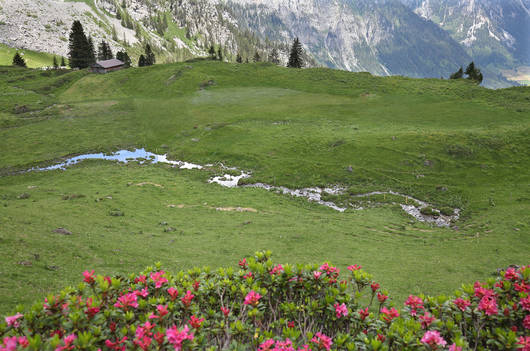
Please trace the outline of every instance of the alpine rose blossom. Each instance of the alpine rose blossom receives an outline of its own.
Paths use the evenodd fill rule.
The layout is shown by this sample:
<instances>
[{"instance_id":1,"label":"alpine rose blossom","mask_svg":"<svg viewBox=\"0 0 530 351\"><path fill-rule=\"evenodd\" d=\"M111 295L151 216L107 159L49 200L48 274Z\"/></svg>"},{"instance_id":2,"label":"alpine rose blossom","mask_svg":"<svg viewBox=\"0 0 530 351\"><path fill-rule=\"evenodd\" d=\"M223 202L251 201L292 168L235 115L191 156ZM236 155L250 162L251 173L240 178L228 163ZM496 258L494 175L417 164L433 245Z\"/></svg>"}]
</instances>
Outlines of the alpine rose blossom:
<instances>
[{"instance_id":1,"label":"alpine rose blossom","mask_svg":"<svg viewBox=\"0 0 530 351\"><path fill-rule=\"evenodd\" d=\"M385 307L383 307L380 312L382 313L382 318L388 323L389 323L393 320L392 319L396 318L400 316L399 312L394 308L391 308L390 310Z\"/></svg>"},{"instance_id":2,"label":"alpine rose blossom","mask_svg":"<svg viewBox=\"0 0 530 351\"><path fill-rule=\"evenodd\" d=\"M340 318L343 316L348 316L348 311L347 306L343 303L339 305L340 304L336 303L334 305L336 313L336 317L339 318Z\"/></svg>"},{"instance_id":3,"label":"alpine rose blossom","mask_svg":"<svg viewBox=\"0 0 530 351\"><path fill-rule=\"evenodd\" d=\"M518 348L521 349L523 351L530 351L530 336L520 336L517 343L518 345L522 345Z\"/></svg>"},{"instance_id":4,"label":"alpine rose blossom","mask_svg":"<svg viewBox=\"0 0 530 351\"><path fill-rule=\"evenodd\" d=\"M453 300L453 302L462 312L466 310L467 307L471 305L471 302L467 300L465 300L461 298L456 298L458 299Z\"/></svg>"},{"instance_id":5,"label":"alpine rose blossom","mask_svg":"<svg viewBox=\"0 0 530 351\"><path fill-rule=\"evenodd\" d=\"M182 345L185 340L193 340L194 336L193 334L189 333L189 329L187 325L185 326L184 327L182 331L179 331L177 327L174 324L172 327L167 329L166 332L166 336L168 340L169 343L173 345L175 351L179 351L182 349Z\"/></svg>"},{"instance_id":6,"label":"alpine rose blossom","mask_svg":"<svg viewBox=\"0 0 530 351\"><path fill-rule=\"evenodd\" d=\"M94 277L95 271L96 270L91 270L90 272L87 270L86 269L83 273L83 277L84 277L83 281L89 284L93 284L95 281Z\"/></svg>"},{"instance_id":7,"label":"alpine rose blossom","mask_svg":"<svg viewBox=\"0 0 530 351\"><path fill-rule=\"evenodd\" d=\"M245 296L244 303L246 305L250 305L255 306L258 304L260 299L261 299L261 295L252 290Z\"/></svg>"},{"instance_id":8,"label":"alpine rose blossom","mask_svg":"<svg viewBox=\"0 0 530 351\"><path fill-rule=\"evenodd\" d=\"M5 317L5 320L8 326L15 328L17 328L20 326L20 322L18 321L22 316L23 318L23 314L18 313L12 316Z\"/></svg>"},{"instance_id":9,"label":"alpine rose blossom","mask_svg":"<svg viewBox=\"0 0 530 351\"><path fill-rule=\"evenodd\" d=\"M128 294L122 295L114 305L116 307L121 308L125 310L129 307L137 308L138 306L137 299L137 295L134 293L130 293Z\"/></svg>"},{"instance_id":10,"label":"alpine rose blossom","mask_svg":"<svg viewBox=\"0 0 530 351\"><path fill-rule=\"evenodd\" d=\"M488 315L494 315L498 314L497 303L495 297L485 295L481 300L479 304L478 309L483 311Z\"/></svg>"},{"instance_id":11,"label":"alpine rose blossom","mask_svg":"<svg viewBox=\"0 0 530 351\"><path fill-rule=\"evenodd\" d=\"M319 348L320 349L324 349L329 351L333 343L331 338L319 332L317 332L313 338L312 337L311 342L315 343Z\"/></svg>"},{"instance_id":12,"label":"alpine rose blossom","mask_svg":"<svg viewBox=\"0 0 530 351\"><path fill-rule=\"evenodd\" d=\"M449 348L449 350L447 351L462 351L462 347L455 345L457 344L452 344Z\"/></svg>"},{"instance_id":13,"label":"alpine rose blossom","mask_svg":"<svg viewBox=\"0 0 530 351\"><path fill-rule=\"evenodd\" d=\"M441 337L438 331L427 331L424 335L421 340L421 342L431 347L431 349L435 350L440 346L443 348L447 344L445 340Z\"/></svg>"}]
</instances>

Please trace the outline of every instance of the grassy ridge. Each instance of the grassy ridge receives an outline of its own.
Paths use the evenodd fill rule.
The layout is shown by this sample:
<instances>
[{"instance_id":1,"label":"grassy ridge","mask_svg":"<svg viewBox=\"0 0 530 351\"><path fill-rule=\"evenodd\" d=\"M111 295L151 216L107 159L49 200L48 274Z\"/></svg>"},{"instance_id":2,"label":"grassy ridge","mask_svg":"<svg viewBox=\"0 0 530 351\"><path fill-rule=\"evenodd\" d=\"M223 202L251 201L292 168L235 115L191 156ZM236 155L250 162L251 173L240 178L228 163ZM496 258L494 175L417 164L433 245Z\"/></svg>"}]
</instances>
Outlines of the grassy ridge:
<instances>
[{"instance_id":1,"label":"grassy ridge","mask_svg":"<svg viewBox=\"0 0 530 351\"><path fill-rule=\"evenodd\" d=\"M21 54L29 68L34 68L49 67L53 66L53 59L54 55L47 53L23 49L17 49L9 47L3 44L0 44L0 66L7 66L12 64L13 57L17 51ZM61 57L57 55L57 63L60 64L61 62Z\"/></svg>"},{"instance_id":2,"label":"grassy ridge","mask_svg":"<svg viewBox=\"0 0 530 351\"><path fill-rule=\"evenodd\" d=\"M77 279L80 271L90 267L109 273L136 271L158 259L170 268L230 264L237 258L260 249L271 249L285 262L330 260L341 267L354 263L362 264L400 298L410 292L447 293L469 279L486 279L494 269L513 263L527 263L530 255L528 165L530 106L529 88L523 87L492 91L461 81L422 80L399 77L384 78L325 69L293 70L263 64L237 65L201 61L120 71L105 76L74 72L51 72L49 77L32 70L1 69L0 147L0 169L4 174L69 155L97 150L107 151L125 147L147 147L151 152L168 153L174 158L201 163L221 162L253 171L252 180L293 187L344 184L353 193L393 189L437 205L463 208L463 217L458 230L434 228L412 221L394 204L341 214L304 201L252 189L225 189L205 183L210 172L178 171L161 166L122 166L93 161L67 171L0 177L2 242L9 253L0 262L6 269L0 276L0 294L8 297L0 309L6 311L18 301L32 301L28 288L43 295ZM259 213L220 212L210 207L255 207ZM66 227L75 234L64 237L51 232L58 227ZM10 281L30 279L33 285L13 288ZM108 215L113 208L125 212L123 218ZM164 186L134 186L147 180ZM86 195L72 200L61 200L67 194ZM178 230L165 233L161 221ZM24 191L31 195L29 199L16 199ZM185 205L182 209L166 207L170 204ZM22 261L32 261L32 266L20 265Z\"/></svg>"}]
</instances>

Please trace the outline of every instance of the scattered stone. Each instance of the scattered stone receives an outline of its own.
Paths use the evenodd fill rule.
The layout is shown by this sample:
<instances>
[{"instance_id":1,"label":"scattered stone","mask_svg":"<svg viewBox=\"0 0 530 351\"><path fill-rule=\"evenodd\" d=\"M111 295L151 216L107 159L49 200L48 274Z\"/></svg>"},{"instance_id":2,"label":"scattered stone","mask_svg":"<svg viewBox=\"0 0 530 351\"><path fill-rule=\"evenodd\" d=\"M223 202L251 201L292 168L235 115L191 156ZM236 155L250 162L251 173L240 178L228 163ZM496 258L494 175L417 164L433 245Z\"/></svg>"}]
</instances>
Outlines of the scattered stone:
<instances>
[{"instance_id":1,"label":"scattered stone","mask_svg":"<svg viewBox=\"0 0 530 351\"><path fill-rule=\"evenodd\" d=\"M168 222L162 221L164 222L160 222L159 225L163 226L167 226L168 224Z\"/></svg>"},{"instance_id":2,"label":"scattered stone","mask_svg":"<svg viewBox=\"0 0 530 351\"><path fill-rule=\"evenodd\" d=\"M27 193L23 193L19 195L16 197L19 199L29 199L31 195Z\"/></svg>"},{"instance_id":3,"label":"scattered stone","mask_svg":"<svg viewBox=\"0 0 530 351\"><path fill-rule=\"evenodd\" d=\"M431 160L425 160L424 162L424 166L428 167L432 167L433 163Z\"/></svg>"},{"instance_id":4,"label":"scattered stone","mask_svg":"<svg viewBox=\"0 0 530 351\"><path fill-rule=\"evenodd\" d=\"M73 194L71 195L65 195L61 198L64 200L71 200L79 198L83 198L86 196L82 194Z\"/></svg>"},{"instance_id":5,"label":"scattered stone","mask_svg":"<svg viewBox=\"0 0 530 351\"><path fill-rule=\"evenodd\" d=\"M230 207L220 207L215 209L218 211L231 212L250 212L255 213L259 212L256 209L252 208L231 207Z\"/></svg>"},{"instance_id":6,"label":"scattered stone","mask_svg":"<svg viewBox=\"0 0 530 351\"><path fill-rule=\"evenodd\" d=\"M244 225L248 225L252 223L251 221L247 221L242 224Z\"/></svg>"},{"instance_id":7,"label":"scattered stone","mask_svg":"<svg viewBox=\"0 0 530 351\"><path fill-rule=\"evenodd\" d=\"M35 260L38 261L40 260L40 254L35 253L33 254L32 254Z\"/></svg>"},{"instance_id":8,"label":"scattered stone","mask_svg":"<svg viewBox=\"0 0 530 351\"><path fill-rule=\"evenodd\" d=\"M56 234L67 235L72 235L72 232L64 228L61 227L56 229L52 232L58 233Z\"/></svg>"},{"instance_id":9,"label":"scattered stone","mask_svg":"<svg viewBox=\"0 0 530 351\"><path fill-rule=\"evenodd\" d=\"M396 140L396 136L392 136L392 140L396 141L394 140Z\"/></svg>"},{"instance_id":10,"label":"scattered stone","mask_svg":"<svg viewBox=\"0 0 530 351\"><path fill-rule=\"evenodd\" d=\"M20 114L29 112L30 110L27 105L16 105L13 110L14 113L16 114Z\"/></svg>"},{"instance_id":11,"label":"scattered stone","mask_svg":"<svg viewBox=\"0 0 530 351\"><path fill-rule=\"evenodd\" d=\"M55 265L47 265L44 267L48 270L53 271L57 271L60 267Z\"/></svg>"},{"instance_id":12,"label":"scattered stone","mask_svg":"<svg viewBox=\"0 0 530 351\"><path fill-rule=\"evenodd\" d=\"M119 217L124 216L124 212L118 209L113 209L115 210L111 210L109 213L110 216Z\"/></svg>"},{"instance_id":13,"label":"scattered stone","mask_svg":"<svg viewBox=\"0 0 530 351\"><path fill-rule=\"evenodd\" d=\"M350 164L350 166L348 166L346 170L351 173L353 172L353 168Z\"/></svg>"},{"instance_id":14,"label":"scattered stone","mask_svg":"<svg viewBox=\"0 0 530 351\"><path fill-rule=\"evenodd\" d=\"M198 138L192 138L191 140L194 142L198 142L201 140Z\"/></svg>"},{"instance_id":15,"label":"scattered stone","mask_svg":"<svg viewBox=\"0 0 530 351\"><path fill-rule=\"evenodd\" d=\"M172 227L168 227L164 229L164 232L172 232L176 231L176 229Z\"/></svg>"},{"instance_id":16,"label":"scattered stone","mask_svg":"<svg viewBox=\"0 0 530 351\"><path fill-rule=\"evenodd\" d=\"M32 266L32 262L30 261L21 261L17 263L20 265L25 266Z\"/></svg>"},{"instance_id":17,"label":"scattered stone","mask_svg":"<svg viewBox=\"0 0 530 351\"><path fill-rule=\"evenodd\" d=\"M140 186L151 185L156 187L163 188L163 186L159 184L151 182L144 182L136 184L136 186Z\"/></svg>"},{"instance_id":18,"label":"scattered stone","mask_svg":"<svg viewBox=\"0 0 530 351\"><path fill-rule=\"evenodd\" d=\"M518 228L514 228L514 231L520 231L520 229Z\"/></svg>"},{"instance_id":19,"label":"scattered stone","mask_svg":"<svg viewBox=\"0 0 530 351\"><path fill-rule=\"evenodd\" d=\"M437 186L436 189L438 191L447 192L448 190L448 188L444 186Z\"/></svg>"},{"instance_id":20,"label":"scattered stone","mask_svg":"<svg viewBox=\"0 0 530 351\"><path fill-rule=\"evenodd\" d=\"M38 187L36 186L29 186L26 188L32 190L30 189L35 189Z\"/></svg>"},{"instance_id":21,"label":"scattered stone","mask_svg":"<svg viewBox=\"0 0 530 351\"><path fill-rule=\"evenodd\" d=\"M416 179L424 178L426 176L422 174L418 174L417 176L416 174Z\"/></svg>"}]
</instances>

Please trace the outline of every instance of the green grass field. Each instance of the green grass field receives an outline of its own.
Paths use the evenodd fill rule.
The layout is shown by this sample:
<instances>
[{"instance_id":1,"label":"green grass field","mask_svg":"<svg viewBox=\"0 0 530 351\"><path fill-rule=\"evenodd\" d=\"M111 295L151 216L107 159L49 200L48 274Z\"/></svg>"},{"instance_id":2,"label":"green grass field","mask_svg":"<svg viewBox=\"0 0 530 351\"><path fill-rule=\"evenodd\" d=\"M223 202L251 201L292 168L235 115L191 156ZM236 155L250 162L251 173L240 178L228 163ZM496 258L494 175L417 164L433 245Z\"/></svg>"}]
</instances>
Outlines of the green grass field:
<instances>
[{"instance_id":1,"label":"green grass field","mask_svg":"<svg viewBox=\"0 0 530 351\"><path fill-rule=\"evenodd\" d=\"M530 262L529 168L530 87L521 87L492 91L461 81L383 77L325 69L294 70L263 64L240 65L206 61L198 61L125 70L106 75L66 71L42 72L28 69L0 68L0 191L0 241L4 253L0 259L0 313L10 312L18 302L27 304L69 284L76 284L85 268L107 273L138 271L158 260L169 270L205 265L213 266L232 265L241 257L266 248L274 251L277 262L332 262L343 268L350 264L360 264L400 301L410 293L442 294L476 279L487 279L497 268ZM214 171L178 170L165 165L117 164L90 160L65 171L19 174L13 172L51 163L69 155L140 147L178 159L202 164L219 162L252 171L252 181L297 188L341 184L353 194L377 190L395 190L434 204L462 208L462 217L454 229L433 227L417 222L391 203L340 213L314 203L257 189L228 189L206 182ZM257 212L222 212L217 207L253 207ZM62 226L74 234L65 237L52 231ZM341 200L354 201L347 193ZM125 216L112 216L119 209Z\"/></svg>"},{"instance_id":2,"label":"green grass field","mask_svg":"<svg viewBox=\"0 0 530 351\"><path fill-rule=\"evenodd\" d=\"M17 51L19 52L25 60L26 64L29 68L34 68L49 67L53 66L53 59L54 55L42 52L38 52L30 50L21 49L17 49L9 47L3 44L0 44L0 66L8 66L12 64L13 57ZM59 65L61 62L61 57L57 55L57 61Z\"/></svg>"}]
</instances>

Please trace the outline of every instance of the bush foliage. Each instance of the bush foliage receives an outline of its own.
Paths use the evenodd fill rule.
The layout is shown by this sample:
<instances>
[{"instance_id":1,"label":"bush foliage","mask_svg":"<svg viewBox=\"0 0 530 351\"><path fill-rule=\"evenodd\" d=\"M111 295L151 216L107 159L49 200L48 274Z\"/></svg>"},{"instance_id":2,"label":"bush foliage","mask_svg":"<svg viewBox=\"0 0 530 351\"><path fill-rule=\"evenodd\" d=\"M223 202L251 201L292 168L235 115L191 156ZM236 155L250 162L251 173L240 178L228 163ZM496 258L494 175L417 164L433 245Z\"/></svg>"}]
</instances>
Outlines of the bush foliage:
<instances>
[{"instance_id":1,"label":"bush foliage","mask_svg":"<svg viewBox=\"0 0 530 351\"><path fill-rule=\"evenodd\" d=\"M530 327L530 267L509 268L486 282L463 286L451 297L410 296L402 307L396 306L386 292L358 265L349 266L346 274L340 275L339 269L327 263L320 265L285 265L273 263L270 252L258 252L254 257L240 260L239 269L223 268L213 271L208 268L198 268L173 274L163 271L158 264L137 275L109 277L85 271L83 281L77 288L70 287L25 311L20 310L0 324L0 350L32 349L37 350L307 350L530 350L530 339L527 335Z\"/></svg>"}]
</instances>

